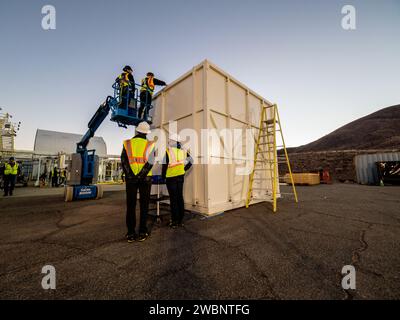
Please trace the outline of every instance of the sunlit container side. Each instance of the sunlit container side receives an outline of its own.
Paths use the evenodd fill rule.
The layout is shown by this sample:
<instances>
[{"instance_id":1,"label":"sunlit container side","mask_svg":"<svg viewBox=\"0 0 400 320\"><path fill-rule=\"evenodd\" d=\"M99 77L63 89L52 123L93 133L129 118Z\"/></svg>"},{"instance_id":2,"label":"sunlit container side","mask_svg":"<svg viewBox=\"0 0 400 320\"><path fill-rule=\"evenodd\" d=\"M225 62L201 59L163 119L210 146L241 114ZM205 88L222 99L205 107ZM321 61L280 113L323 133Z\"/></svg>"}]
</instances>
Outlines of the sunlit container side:
<instances>
[{"instance_id":1,"label":"sunlit container side","mask_svg":"<svg viewBox=\"0 0 400 320\"><path fill-rule=\"evenodd\" d=\"M377 184L379 183L377 167L376 166L376 162L385 161L400 161L400 152L393 152L391 153L382 153L368 154L358 155L354 157L354 162L356 173L357 182L361 184Z\"/></svg>"},{"instance_id":2,"label":"sunlit container side","mask_svg":"<svg viewBox=\"0 0 400 320\"><path fill-rule=\"evenodd\" d=\"M154 97L153 124L155 128L162 128L168 132L169 121L177 120L177 127L179 135L186 137L188 128L196 129L198 146L200 146L201 129L215 129L219 135L224 129L239 129L243 131L242 142L242 156L235 156L235 147L240 149L240 145L233 145L222 139L208 138L205 144L209 152L205 153L199 148L193 148L192 144L184 143L184 147L189 148L192 155L199 163L195 165L186 176L184 191L185 205L187 209L209 215L244 206L248 189L249 175L238 175L236 170L253 164L254 147L246 154L246 129L250 129L250 137L254 141L259 129L262 106L268 106L272 104L213 64L206 60L167 86ZM256 171L254 183L253 199L252 203L263 201L270 201L272 197L272 184L271 175L264 171ZM270 155L272 159L277 150L270 150ZM272 113L270 108L266 118L271 119ZM231 164L224 163L224 159L232 160ZM208 160L208 164L200 164L201 160ZM269 146L265 142L265 149Z\"/></svg>"}]
</instances>

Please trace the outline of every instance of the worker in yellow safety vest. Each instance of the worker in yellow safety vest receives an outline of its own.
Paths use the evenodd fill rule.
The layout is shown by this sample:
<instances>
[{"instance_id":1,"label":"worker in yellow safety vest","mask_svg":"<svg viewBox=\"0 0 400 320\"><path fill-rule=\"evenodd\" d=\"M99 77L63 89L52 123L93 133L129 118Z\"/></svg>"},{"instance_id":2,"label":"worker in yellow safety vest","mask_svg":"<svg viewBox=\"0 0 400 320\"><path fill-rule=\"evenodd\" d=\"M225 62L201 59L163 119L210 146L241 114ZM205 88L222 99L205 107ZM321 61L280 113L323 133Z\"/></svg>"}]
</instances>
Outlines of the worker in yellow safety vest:
<instances>
[{"instance_id":1,"label":"worker in yellow safety vest","mask_svg":"<svg viewBox=\"0 0 400 320\"><path fill-rule=\"evenodd\" d=\"M129 66L128 65L123 68L123 72L117 77L115 81L119 84L120 88L120 97L119 108L125 109L129 106L132 107L132 102L134 101L135 79L134 81L133 73L133 69Z\"/></svg>"},{"instance_id":2,"label":"worker in yellow safety vest","mask_svg":"<svg viewBox=\"0 0 400 320\"><path fill-rule=\"evenodd\" d=\"M50 172L50 176L51 186L54 187L59 187L59 176L60 172L56 165L54 165L54 167Z\"/></svg>"},{"instance_id":3,"label":"worker in yellow safety vest","mask_svg":"<svg viewBox=\"0 0 400 320\"><path fill-rule=\"evenodd\" d=\"M60 180L59 184L61 185L65 185L66 179L66 169L64 168L65 169L60 169Z\"/></svg>"},{"instance_id":4,"label":"worker in yellow safety vest","mask_svg":"<svg viewBox=\"0 0 400 320\"><path fill-rule=\"evenodd\" d=\"M181 138L178 134L172 133L170 137L169 145L166 151L162 167L162 175L166 182L170 200L171 220L169 225L171 228L175 228L179 226L183 226L184 210L184 201L183 194L184 178L185 174L189 169L192 166L193 160L188 151L184 150L181 145Z\"/></svg>"},{"instance_id":5,"label":"worker in yellow safety vest","mask_svg":"<svg viewBox=\"0 0 400 320\"><path fill-rule=\"evenodd\" d=\"M141 81L140 100L140 106L138 116L139 118L143 118L147 115L147 111L152 102L152 97L154 93L155 87L156 85L161 86L166 86L166 83L164 81L154 78L154 74L152 72L148 72L146 77Z\"/></svg>"},{"instance_id":6,"label":"worker in yellow safety vest","mask_svg":"<svg viewBox=\"0 0 400 320\"><path fill-rule=\"evenodd\" d=\"M154 143L147 140L147 134L151 133L149 124L146 122L141 122L136 129L137 134L131 139L123 141L123 150L121 156L121 164L125 176L126 186L126 198L127 202L126 223L128 231L126 237L128 242L139 241L143 241L147 239L149 235L147 227L147 216L150 198L150 194L152 181L152 167L155 159L154 150ZM140 196L140 214L139 235L137 236L135 231L136 225L136 203L138 189Z\"/></svg>"},{"instance_id":7,"label":"worker in yellow safety vest","mask_svg":"<svg viewBox=\"0 0 400 320\"><path fill-rule=\"evenodd\" d=\"M10 157L9 162L5 163L4 170L4 196L8 196L8 195L12 196L15 185L16 179L18 175L19 173L20 175L20 169L18 163L15 162L15 157Z\"/></svg>"}]
</instances>

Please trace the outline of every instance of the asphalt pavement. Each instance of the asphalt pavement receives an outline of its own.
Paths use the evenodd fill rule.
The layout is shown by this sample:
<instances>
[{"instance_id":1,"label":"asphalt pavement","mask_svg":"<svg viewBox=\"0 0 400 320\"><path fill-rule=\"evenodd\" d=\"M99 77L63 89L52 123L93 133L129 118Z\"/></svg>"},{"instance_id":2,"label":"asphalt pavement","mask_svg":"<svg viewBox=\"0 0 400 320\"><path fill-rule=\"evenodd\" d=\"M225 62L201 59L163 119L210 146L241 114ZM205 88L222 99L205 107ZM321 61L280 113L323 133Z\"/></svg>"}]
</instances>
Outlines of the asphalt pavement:
<instances>
[{"instance_id":1,"label":"asphalt pavement","mask_svg":"<svg viewBox=\"0 0 400 320\"><path fill-rule=\"evenodd\" d=\"M125 195L124 191L106 192L101 200L66 203L62 201L62 194L50 194L0 199L0 299L400 299L400 187L375 187L345 184L298 187L300 203L296 204L289 198L279 200L278 213L273 214L269 202L227 212L214 218L207 218L187 212L184 227L174 230L167 228L168 215L161 224L149 219L152 234L146 242L128 244L125 240ZM341 269L346 265L353 265L356 270L356 290L343 290ZM56 290L44 290L41 285L43 275L41 271L44 265L53 265L56 271Z\"/></svg>"}]
</instances>

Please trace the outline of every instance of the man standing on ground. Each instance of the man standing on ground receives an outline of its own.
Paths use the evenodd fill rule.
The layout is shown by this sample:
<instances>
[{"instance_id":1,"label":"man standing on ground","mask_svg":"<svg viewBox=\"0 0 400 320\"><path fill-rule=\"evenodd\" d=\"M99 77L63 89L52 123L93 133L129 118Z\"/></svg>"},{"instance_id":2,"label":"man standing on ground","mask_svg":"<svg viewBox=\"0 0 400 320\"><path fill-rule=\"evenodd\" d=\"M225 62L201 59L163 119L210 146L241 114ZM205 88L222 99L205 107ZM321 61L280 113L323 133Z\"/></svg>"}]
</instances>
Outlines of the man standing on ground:
<instances>
[{"instance_id":1,"label":"man standing on ground","mask_svg":"<svg viewBox=\"0 0 400 320\"><path fill-rule=\"evenodd\" d=\"M141 242L147 239L149 235L147 228L147 216L149 205L152 180L152 169L154 162L154 143L147 140L147 134L151 133L149 124L146 122L141 122L136 129L137 134L131 139L123 141L123 150L121 156L121 162L125 177L126 183L126 196L127 202L126 223L128 231L126 237L129 244L136 240ZM138 189L140 196L140 213L139 236L137 237L135 232L136 224L136 209L137 195Z\"/></svg>"},{"instance_id":2,"label":"man standing on ground","mask_svg":"<svg viewBox=\"0 0 400 320\"><path fill-rule=\"evenodd\" d=\"M180 142L181 140L178 134L172 134L170 137L169 147L167 148L162 167L162 175L166 182L170 200L171 216L171 220L169 225L171 228L175 228L179 226L183 226L184 208L183 188L184 184L184 178L185 172L187 172L192 165L193 159L186 150L183 149Z\"/></svg>"},{"instance_id":3,"label":"man standing on ground","mask_svg":"<svg viewBox=\"0 0 400 320\"><path fill-rule=\"evenodd\" d=\"M51 172L51 181L52 187L58 187L58 184L59 172L57 167L56 164Z\"/></svg>"},{"instance_id":4,"label":"man standing on ground","mask_svg":"<svg viewBox=\"0 0 400 320\"><path fill-rule=\"evenodd\" d=\"M5 163L4 172L4 196L8 196L8 195L12 196L15 185L17 175L20 173L20 169L18 163L15 162L15 157L10 157L9 162Z\"/></svg>"}]
</instances>

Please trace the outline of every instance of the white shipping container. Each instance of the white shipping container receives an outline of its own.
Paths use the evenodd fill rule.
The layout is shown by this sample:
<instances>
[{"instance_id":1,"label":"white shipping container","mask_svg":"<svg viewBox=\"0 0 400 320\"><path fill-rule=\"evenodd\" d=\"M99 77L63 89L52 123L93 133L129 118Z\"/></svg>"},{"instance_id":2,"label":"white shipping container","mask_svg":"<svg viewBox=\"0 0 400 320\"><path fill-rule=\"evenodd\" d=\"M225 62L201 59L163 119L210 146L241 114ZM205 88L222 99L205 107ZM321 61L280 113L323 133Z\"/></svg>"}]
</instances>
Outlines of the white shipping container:
<instances>
[{"instance_id":1,"label":"white shipping container","mask_svg":"<svg viewBox=\"0 0 400 320\"><path fill-rule=\"evenodd\" d=\"M261 111L264 105L270 107L271 103L238 81L209 61L206 60L170 84L154 96L152 114L154 128L163 128L168 134L169 122L176 120L178 132L181 136L186 137L185 129L190 128L195 129L200 146L201 129L215 129L219 134L225 129L250 129L254 142L259 130ZM209 215L245 206L249 180L249 175L236 175L236 169L243 168L247 164L253 164L254 146L246 156L246 142L244 133L242 151L243 157L233 157L233 149L239 147L228 143L221 139L206 138L205 146L209 148L209 152L205 154L201 148L194 150L190 149L191 154L199 164L195 164L186 175L184 189L185 209ZM266 171L256 171L254 183L253 199L252 203L263 201L270 201L272 197L272 185L271 174ZM268 109L267 118L272 118L272 109ZM234 163L228 164L223 162L229 157ZM208 164L200 164L201 160L208 160ZM191 144L183 142L184 147L188 148ZM219 159L219 164L209 163Z\"/></svg>"}]
</instances>

